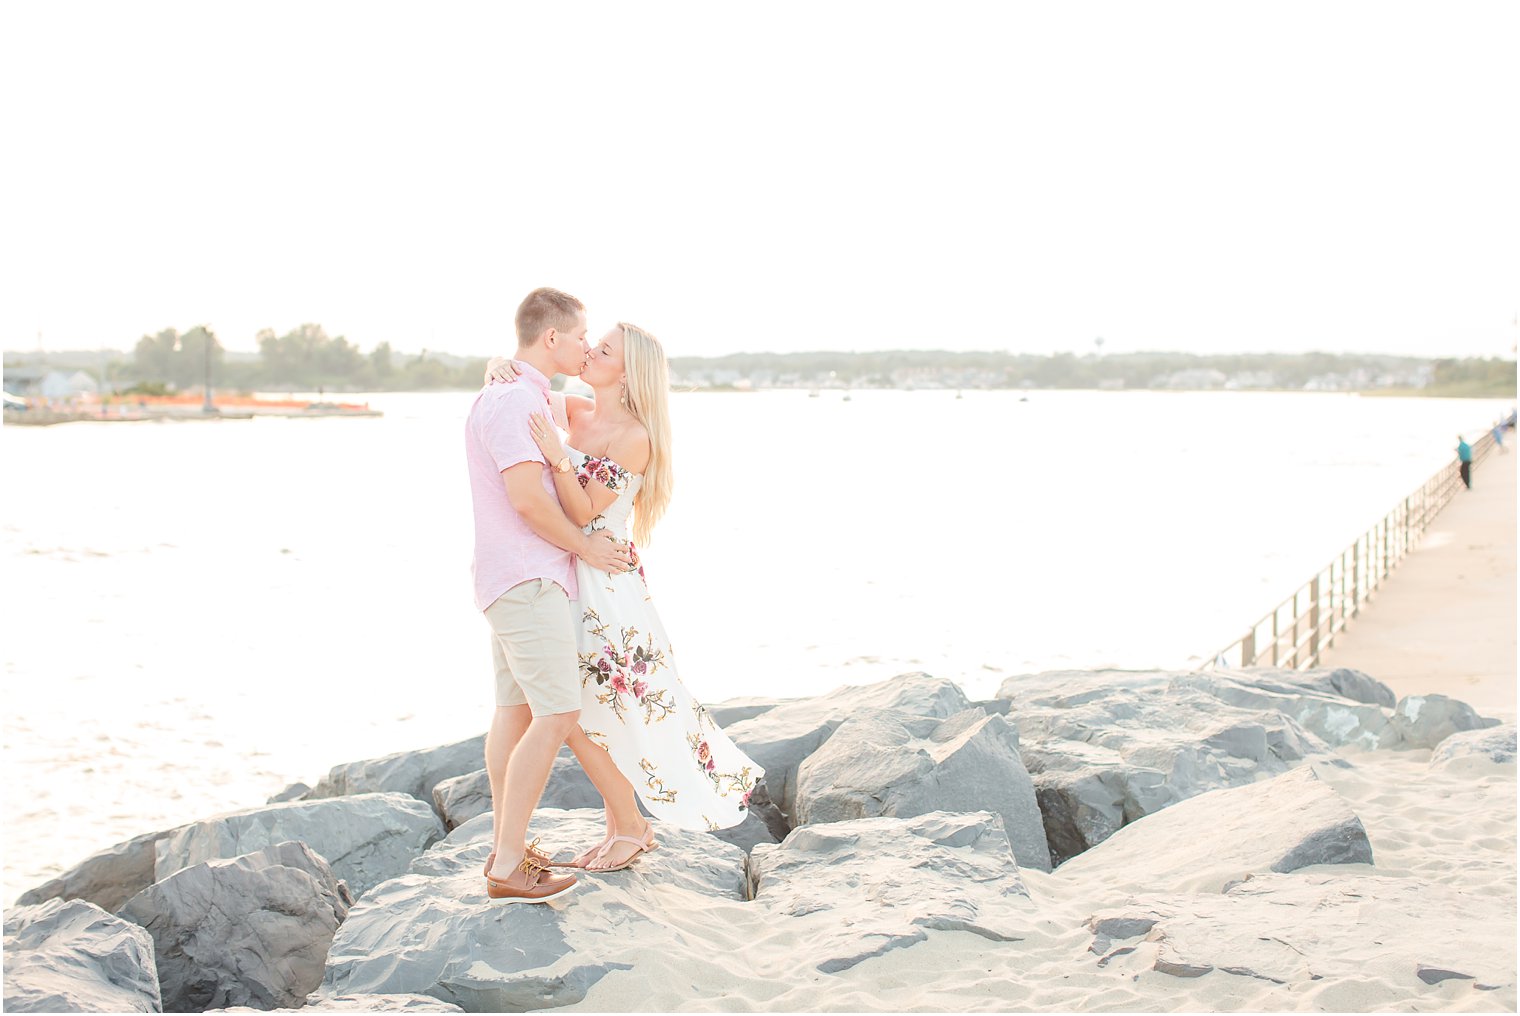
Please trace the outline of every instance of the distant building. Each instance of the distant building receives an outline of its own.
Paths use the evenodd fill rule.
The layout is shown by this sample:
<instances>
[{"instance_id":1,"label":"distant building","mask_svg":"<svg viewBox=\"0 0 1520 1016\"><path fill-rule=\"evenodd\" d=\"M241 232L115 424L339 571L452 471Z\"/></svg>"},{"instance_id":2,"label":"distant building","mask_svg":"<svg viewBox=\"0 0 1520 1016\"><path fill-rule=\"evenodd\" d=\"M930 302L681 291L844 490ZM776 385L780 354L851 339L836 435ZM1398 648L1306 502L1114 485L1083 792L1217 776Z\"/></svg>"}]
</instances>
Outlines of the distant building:
<instances>
[{"instance_id":1,"label":"distant building","mask_svg":"<svg viewBox=\"0 0 1520 1016\"><path fill-rule=\"evenodd\" d=\"M1192 390L1201 389L1214 389L1224 387L1228 380L1227 375L1217 369L1201 368L1193 368L1173 372L1158 379L1159 383L1155 387Z\"/></svg>"},{"instance_id":2,"label":"distant building","mask_svg":"<svg viewBox=\"0 0 1520 1016\"><path fill-rule=\"evenodd\" d=\"M1350 378L1343 374L1335 373L1316 375L1307 380L1302 387L1304 391L1345 391L1354 387Z\"/></svg>"},{"instance_id":3,"label":"distant building","mask_svg":"<svg viewBox=\"0 0 1520 1016\"><path fill-rule=\"evenodd\" d=\"M1277 387L1278 381L1274 372L1266 371L1240 371L1230 377L1225 387L1230 390L1257 389L1264 389Z\"/></svg>"},{"instance_id":4,"label":"distant building","mask_svg":"<svg viewBox=\"0 0 1520 1016\"><path fill-rule=\"evenodd\" d=\"M15 396L40 395L40 383L52 372L46 367L24 365L20 366L7 365L4 369L4 391Z\"/></svg>"},{"instance_id":5,"label":"distant building","mask_svg":"<svg viewBox=\"0 0 1520 1016\"><path fill-rule=\"evenodd\" d=\"M67 372L40 367L21 366L17 367L6 367L4 373L4 389L7 393L25 398L67 399L86 394L99 394L100 387L94 376L82 371Z\"/></svg>"}]
</instances>

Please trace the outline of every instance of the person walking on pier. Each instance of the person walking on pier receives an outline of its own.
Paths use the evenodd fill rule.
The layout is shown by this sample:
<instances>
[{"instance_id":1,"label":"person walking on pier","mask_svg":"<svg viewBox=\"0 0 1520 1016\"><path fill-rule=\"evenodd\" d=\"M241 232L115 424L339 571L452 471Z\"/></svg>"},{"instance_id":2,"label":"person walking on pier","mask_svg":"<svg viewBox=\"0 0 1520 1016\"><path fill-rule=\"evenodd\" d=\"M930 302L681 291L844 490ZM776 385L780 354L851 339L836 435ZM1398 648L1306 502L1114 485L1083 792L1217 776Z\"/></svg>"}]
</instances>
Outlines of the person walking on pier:
<instances>
[{"instance_id":1,"label":"person walking on pier","mask_svg":"<svg viewBox=\"0 0 1520 1016\"><path fill-rule=\"evenodd\" d=\"M1460 476L1467 489L1472 489L1472 448L1459 433L1457 450L1460 466Z\"/></svg>"}]
</instances>

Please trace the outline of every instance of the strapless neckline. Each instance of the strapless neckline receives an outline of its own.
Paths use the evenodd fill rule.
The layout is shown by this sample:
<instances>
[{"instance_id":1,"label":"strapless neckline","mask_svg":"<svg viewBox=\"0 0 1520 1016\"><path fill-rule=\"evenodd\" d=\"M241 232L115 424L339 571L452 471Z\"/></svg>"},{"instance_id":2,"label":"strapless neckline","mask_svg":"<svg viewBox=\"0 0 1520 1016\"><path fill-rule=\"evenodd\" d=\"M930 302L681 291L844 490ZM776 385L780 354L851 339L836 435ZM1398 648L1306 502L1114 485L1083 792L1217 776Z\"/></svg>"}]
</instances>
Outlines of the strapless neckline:
<instances>
[{"instance_id":1,"label":"strapless neckline","mask_svg":"<svg viewBox=\"0 0 1520 1016\"><path fill-rule=\"evenodd\" d=\"M642 473L635 473L606 455L597 456L577 449L565 443L564 448L570 454L580 456L584 464L594 462L603 463L613 468L618 476L629 480L642 477Z\"/></svg>"}]
</instances>

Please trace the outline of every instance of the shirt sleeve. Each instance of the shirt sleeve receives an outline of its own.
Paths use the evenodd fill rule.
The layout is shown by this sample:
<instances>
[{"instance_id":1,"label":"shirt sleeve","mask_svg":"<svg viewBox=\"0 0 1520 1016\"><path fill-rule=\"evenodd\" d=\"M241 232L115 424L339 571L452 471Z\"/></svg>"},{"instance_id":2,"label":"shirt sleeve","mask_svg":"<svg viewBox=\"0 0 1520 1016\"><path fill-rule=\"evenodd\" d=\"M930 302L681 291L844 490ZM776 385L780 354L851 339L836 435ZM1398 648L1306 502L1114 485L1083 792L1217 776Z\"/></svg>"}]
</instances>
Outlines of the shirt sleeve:
<instances>
[{"instance_id":1,"label":"shirt sleeve","mask_svg":"<svg viewBox=\"0 0 1520 1016\"><path fill-rule=\"evenodd\" d=\"M543 464L547 462L532 436L529 425L530 416L541 408L526 385L518 384L513 390L494 400L481 421L480 436L499 473L521 462L531 461Z\"/></svg>"}]
</instances>

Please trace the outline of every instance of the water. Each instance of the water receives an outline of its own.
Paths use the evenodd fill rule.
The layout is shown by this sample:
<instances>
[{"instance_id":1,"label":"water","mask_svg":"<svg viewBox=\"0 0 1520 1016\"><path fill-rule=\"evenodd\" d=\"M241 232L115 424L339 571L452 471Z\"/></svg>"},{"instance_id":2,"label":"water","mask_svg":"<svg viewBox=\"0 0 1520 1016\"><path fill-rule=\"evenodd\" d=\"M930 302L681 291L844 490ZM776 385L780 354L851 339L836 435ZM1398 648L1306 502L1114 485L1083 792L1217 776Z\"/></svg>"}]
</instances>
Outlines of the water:
<instances>
[{"instance_id":1,"label":"water","mask_svg":"<svg viewBox=\"0 0 1520 1016\"><path fill-rule=\"evenodd\" d=\"M1509 403L1260 393L1058 392L860 392L675 395L677 496L644 558L651 588L674 642L682 675L699 698L809 695L918 668L959 681L971 696L989 696L1006 675L1053 667L1191 666L1232 640L1449 459L1458 430L1474 436ZM334 763L462 738L484 729L492 697L487 633L470 600L471 515L463 466L461 422L472 393L369 395L384 418L5 427L5 855L5 900L92 852L137 833L260 802L292 780L314 781Z\"/></svg>"}]
</instances>

